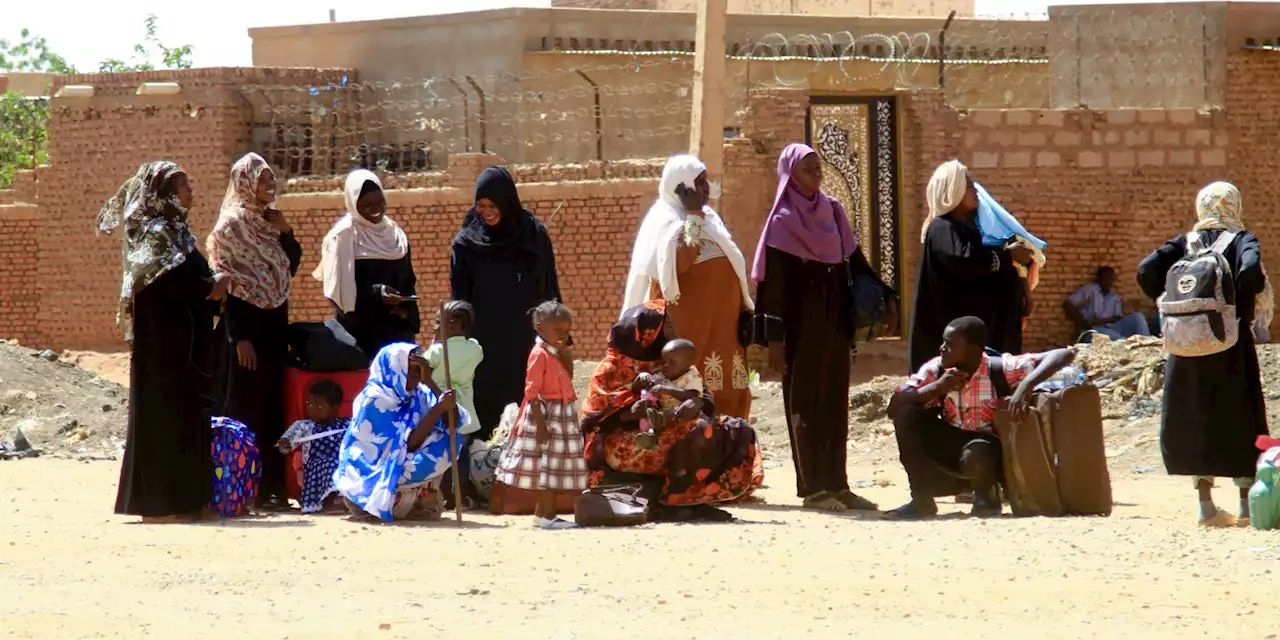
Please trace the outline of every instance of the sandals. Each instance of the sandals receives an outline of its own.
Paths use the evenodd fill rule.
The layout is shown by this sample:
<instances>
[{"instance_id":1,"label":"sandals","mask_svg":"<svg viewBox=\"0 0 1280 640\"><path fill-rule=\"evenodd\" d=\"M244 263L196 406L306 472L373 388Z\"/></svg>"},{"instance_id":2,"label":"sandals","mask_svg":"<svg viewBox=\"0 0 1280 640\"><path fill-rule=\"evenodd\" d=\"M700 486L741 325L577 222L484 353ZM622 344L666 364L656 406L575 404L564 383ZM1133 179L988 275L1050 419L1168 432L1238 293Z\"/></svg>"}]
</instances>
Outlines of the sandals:
<instances>
[{"instance_id":1,"label":"sandals","mask_svg":"<svg viewBox=\"0 0 1280 640\"><path fill-rule=\"evenodd\" d=\"M852 492L851 490L846 489L835 494L834 497L851 510L874 511L878 510L877 504Z\"/></svg>"},{"instance_id":2,"label":"sandals","mask_svg":"<svg viewBox=\"0 0 1280 640\"><path fill-rule=\"evenodd\" d=\"M807 509L837 513L843 512L850 508L838 496L826 491L822 491L803 498L803 506Z\"/></svg>"}]
</instances>

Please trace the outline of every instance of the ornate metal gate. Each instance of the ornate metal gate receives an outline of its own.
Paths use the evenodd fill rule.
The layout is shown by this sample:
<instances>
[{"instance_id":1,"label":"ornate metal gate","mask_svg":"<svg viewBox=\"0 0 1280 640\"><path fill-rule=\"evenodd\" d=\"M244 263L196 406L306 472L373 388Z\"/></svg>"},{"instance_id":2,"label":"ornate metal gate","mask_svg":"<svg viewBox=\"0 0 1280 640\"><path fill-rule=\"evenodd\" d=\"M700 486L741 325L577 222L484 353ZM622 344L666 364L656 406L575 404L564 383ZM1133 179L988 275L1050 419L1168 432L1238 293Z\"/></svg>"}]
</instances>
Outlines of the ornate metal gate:
<instances>
[{"instance_id":1,"label":"ornate metal gate","mask_svg":"<svg viewBox=\"0 0 1280 640\"><path fill-rule=\"evenodd\" d=\"M900 176L896 103L893 97L814 97L810 101L806 122L808 142L819 154L823 167L822 189L841 201L845 207L867 259L885 282L902 291L902 281L899 239L899 188Z\"/></svg>"}]
</instances>

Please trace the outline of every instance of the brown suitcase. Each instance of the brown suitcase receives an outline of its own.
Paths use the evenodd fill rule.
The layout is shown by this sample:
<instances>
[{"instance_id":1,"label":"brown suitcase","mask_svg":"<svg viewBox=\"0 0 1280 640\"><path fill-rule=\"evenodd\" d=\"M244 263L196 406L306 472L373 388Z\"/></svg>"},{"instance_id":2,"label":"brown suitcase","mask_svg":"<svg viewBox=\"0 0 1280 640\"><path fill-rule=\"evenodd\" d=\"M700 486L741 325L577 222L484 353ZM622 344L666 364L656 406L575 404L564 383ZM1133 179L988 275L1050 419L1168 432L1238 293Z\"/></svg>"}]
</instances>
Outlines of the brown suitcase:
<instances>
[{"instance_id":1,"label":"brown suitcase","mask_svg":"<svg viewBox=\"0 0 1280 640\"><path fill-rule=\"evenodd\" d=\"M1096 387L1087 383L1049 392L1034 393L1031 411L1021 423L1013 425L1006 410L997 411L996 428L1002 443L1006 492L1015 515L1109 515L1112 510L1112 496L1103 435L1100 395Z\"/></svg>"}]
</instances>

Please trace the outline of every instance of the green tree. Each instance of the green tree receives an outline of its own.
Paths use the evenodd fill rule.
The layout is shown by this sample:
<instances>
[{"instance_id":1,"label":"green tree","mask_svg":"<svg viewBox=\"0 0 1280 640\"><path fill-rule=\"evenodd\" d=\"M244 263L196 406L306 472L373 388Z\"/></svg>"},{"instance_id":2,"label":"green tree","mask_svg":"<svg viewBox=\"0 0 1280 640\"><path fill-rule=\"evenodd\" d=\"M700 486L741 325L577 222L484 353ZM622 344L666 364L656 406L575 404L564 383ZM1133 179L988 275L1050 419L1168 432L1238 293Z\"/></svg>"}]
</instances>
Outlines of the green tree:
<instances>
[{"instance_id":1,"label":"green tree","mask_svg":"<svg viewBox=\"0 0 1280 640\"><path fill-rule=\"evenodd\" d=\"M99 64L99 72L117 72L150 71L158 68L169 69L188 69L192 67L192 46L167 47L158 38L158 17L153 14L146 17L145 24L145 35L143 41L133 47L133 56L127 61L114 58L105 60Z\"/></svg>"},{"instance_id":2,"label":"green tree","mask_svg":"<svg viewBox=\"0 0 1280 640\"><path fill-rule=\"evenodd\" d=\"M33 168L48 161L46 121L48 113L45 98L28 98L13 91L0 95L0 188L7 188L12 184L16 170Z\"/></svg>"},{"instance_id":3,"label":"green tree","mask_svg":"<svg viewBox=\"0 0 1280 640\"><path fill-rule=\"evenodd\" d=\"M66 74L76 72L75 68L68 63L63 57L50 51L44 38L33 35L29 29L23 28L20 33L20 38L15 44L0 38L0 70L20 72L48 72Z\"/></svg>"}]
</instances>

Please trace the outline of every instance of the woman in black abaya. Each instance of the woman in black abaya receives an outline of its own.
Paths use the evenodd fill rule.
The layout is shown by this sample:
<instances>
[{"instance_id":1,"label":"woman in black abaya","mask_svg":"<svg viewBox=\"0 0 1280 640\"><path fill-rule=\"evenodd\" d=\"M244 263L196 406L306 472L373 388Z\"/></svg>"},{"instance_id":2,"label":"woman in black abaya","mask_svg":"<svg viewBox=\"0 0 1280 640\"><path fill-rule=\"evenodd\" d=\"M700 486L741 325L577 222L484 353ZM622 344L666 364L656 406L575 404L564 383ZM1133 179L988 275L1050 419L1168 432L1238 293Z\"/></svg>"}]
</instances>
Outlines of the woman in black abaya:
<instances>
[{"instance_id":1,"label":"woman in black abaya","mask_svg":"<svg viewBox=\"0 0 1280 640\"><path fill-rule=\"evenodd\" d=\"M496 426L506 405L520 402L523 391L527 360L536 338L527 311L542 302L561 299L551 240L544 225L522 206L514 180L504 168L490 167L482 172L476 183L475 204L465 217L462 229L453 240L451 252L451 286L453 299L471 303L476 313L473 336L484 348L485 358L475 374L475 404L481 429L472 436L476 440L487 440Z\"/></svg>"},{"instance_id":2,"label":"woman in black abaya","mask_svg":"<svg viewBox=\"0 0 1280 640\"><path fill-rule=\"evenodd\" d=\"M1161 435L1161 449L1168 474L1190 476L1199 495L1199 521L1202 526L1229 526L1249 523L1248 489L1252 486L1259 451L1255 447L1256 436L1268 434L1266 409L1252 327L1256 318L1263 327L1269 324L1274 312L1274 294L1262 266L1258 237L1244 228L1240 192L1228 183L1218 182L1205 187L1196 198L1198 220L1190 234L1176 236L1143 260L1138 269L1138 281L1144 293L1155 300L1164 292L1169 269L1186 255L1192 235L1205 247L1211 247L1226 234L1232 234L1222 252L1232 271L1238 327L1238 342L1223 352L1196 357L1169 356L1166 364ZM1236 516L1215 507L1211 494L1215 477L1232 478L1239 491L1239 506Z\"/></svg>"},{"instance_id":3,"label":"woman in black abaya","mask_svg":"<svg viewBox=\"0 0 1280 640\"><path fill-rule=\"evenodd\" d=\"M99 231L108 235L123 225L122 265L123 278L117 322L131 346L130 396L127 439L114 512L142 516L144 522L178 522L199 519L211 499L212 477L211 432L213 318L217 302L225 298L229 282L224 275L214 276L188 228L187 213L193 194L185 172L173 162L160 161L142 165L104 206L98 218Z\"/></svg>"},{"instance_id":4,"label":"woman in black abaya","mask_svg":"<svg viewBox=\"0 0 1280 640\"><path fill-rule=\"evenodd\" d=\"M989 330L989 347L1005 353L1022 353L1022 325L1026 302L1021 279L1013 263L1029 264L1033 257L1031 249L1020 247L985 247L975 220L978 204L977 194L965 166L953 159L938 167L927 186L929 216L922 231L922 249L919 275L914 295L909 353L912 374L938 353L944 329L955 318L974 316L982 319Z\"/></svg>"}]
</instances>

